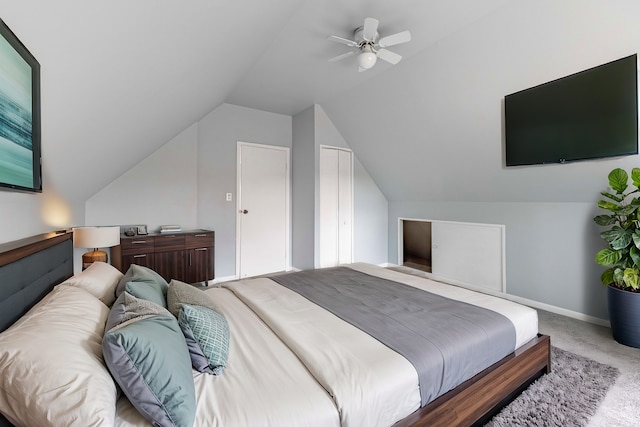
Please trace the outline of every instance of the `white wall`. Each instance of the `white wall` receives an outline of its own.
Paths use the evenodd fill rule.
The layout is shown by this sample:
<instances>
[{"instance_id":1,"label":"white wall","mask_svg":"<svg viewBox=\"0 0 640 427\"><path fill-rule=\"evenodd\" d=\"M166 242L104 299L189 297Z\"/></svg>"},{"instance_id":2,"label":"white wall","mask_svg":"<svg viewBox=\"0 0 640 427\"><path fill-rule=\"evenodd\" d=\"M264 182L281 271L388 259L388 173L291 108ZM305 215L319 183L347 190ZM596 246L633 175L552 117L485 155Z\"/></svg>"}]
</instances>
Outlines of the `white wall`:
<instances>
[{"instance_id":1,"label":"white wall","mask_svg":"<svg viewBox=\"0 0 640 427\"><path fill-rule=\"evenodd\" d=\"M507 275L506 290L508 294L524 298L587 316L576 316L589 320L589 316L598 319L607 319L606 289L599 281L601 270L594 261L595 253L592 249L601 245L598 231L593 228L592 221L596 209L590 203L493 203L471 202L391 202L389 209L389 257L391 263L398 263L398 217L470 222L504 224L506 231L506 271Z\"/></svg>"},{"instance_id":2,"label":"white wall","mask_svg":"<svg viewBox=\"0 0 640 427\"><path fill-rule=\"evenodd\" d=\"M149 232L156 231L160 225L169 224L181 225L183 229L197 228L197 189L198 125L194 124L87 200L86 205L86 225L110 225L147 224Z\"/></svg>"},{"instance_id":3,"label":"white wall","mask_svg":"<svg viewBox=\"0 0 640 427\"><path fill-rule=\"evenodd\" d=\"M292 266L299 269L310 269L315 267L315 220L316 202L315 133L315 106L312 106L293 117L292 180Z\"/></svg>"},{"instance_id":4,"label":"white wall","mask_svg":"<svg viewBox=\"0 0 640 427\"><path fill-rule=\"evenodd\" d=\"M48 181L45 176L43 193L37 194L15 192L0 190L0 243L4 243L59 229L69 228L75 225L82 224L84 217L84 203L68 200L50 188Z\"/></svg>"},{"instance_id":5,"label":"white wall","mask_svg":"<svg viewBox=\"0 0 640 427\"><path fill-rule=\"evenodd\" d=\"M602 270L594 261L595 253L605 245L598 235L601 230L591 220L599 212L595 206L600 191L606 190L608 172L615 167L631 168L639 165L639 156L565 164L510 168L504 166L502 105L505 95L635 53L640 51L640 1L573 0L512 2L399 64L364 85L324 103L323 107L389 201L389 262L397 262L397 220L398 216L506 224L507 289L510 294L602 319L607 319L606 299L598 279Z\"/></svg>"},{"instance_id":6,"label":"white wall","mask_svg":"<svg viewBox=\"0 0 640 427\"><path fill-rule=\"evenodd\" d=\"M216 235L215 260L216 278L235 277L236 257L236 222L237 218L236 201L237 178L236 173L238 141L288 147L292 147L292 117L228 104L223 104L204 117L199 123L198 142L198 186L197 201L198 223L200 227L215 230ZM233 193L233 202L225 202L225 193Z\"/></svg>"},{"instance_id":7,"label":"white wall","mask_svg":"<svg viewBox=\"0 0 640 427\"><path fill-rule=\"evenodd\" d=\"M388 221L388 205L387 200L360 161L356 153L354 153L353 185L354 189L354 210L353 239L354 244L353 261L380 264L387 262L387 247L388 237L385 229ZM350 149L349 142L345 140L321 106L315 105L314 113L316 156L316 218L320 218L319 213L319 150L321 145L325 145ZM319 236L319 222L316 220L316 236ZM316 254L319 254L319 239L316 239ZM318 259L315 264L319 265Z\"/></svg>"},{"instance_id":8,"label":"white wall","mask_svg":"<svg viewBox=\"0 0 640 427\"><path fill-rule=\"evenodd\" d=\"M354 155L354 244L353 262L365 262L373 264L386 264L388 260L388 234L385 229L388 223L388 204L387 200L371 177L356 156Z\"/></svg>"},{"instance_id":9,"label":"white wall","mask_svg":"<svg viewBox=\"0 0 640 427\"><path fill-rule=\"evenodd\" d=\"M150 231L156 231L162 224L179 224L183 229L202 228L215 230L215 260L216 278L227 278L235 275L236 231L236 150L238 141L260 143L291 147L291 117L227 104L223 104L195 123L89 199L86 203L86 225L99 225L147 224ZM228 203L225 199L225 193L233 193L233 201Z\"/></svg>"},{"instance_id":10,"label":"white wall","mask_svg":"<svg viewBox=\"0 0 640 427\"><path fill-rule=\"evenodd\" d=\"M293 266L300 268L313 268L315 210L314 195L317 178L317 152L320 144L349 147L319 106L314 106L293 121L292 117L228 104L224 103L86 201L86 225L101 225L147 224L151 232L163 224L179 224L184 228L202 228L214 230L216 235L215 265L217 279L235 277L236 235L237 141L293 147L292 183L293 213L292 230ZM387 259L387 201L362 165L356 159L354 175L354 220L354 260L383 264ZM294 128L299 138L297 146L292 143ZM225 193L232 193L234 201L226 202Z\"/></svg>"}]
</instances>

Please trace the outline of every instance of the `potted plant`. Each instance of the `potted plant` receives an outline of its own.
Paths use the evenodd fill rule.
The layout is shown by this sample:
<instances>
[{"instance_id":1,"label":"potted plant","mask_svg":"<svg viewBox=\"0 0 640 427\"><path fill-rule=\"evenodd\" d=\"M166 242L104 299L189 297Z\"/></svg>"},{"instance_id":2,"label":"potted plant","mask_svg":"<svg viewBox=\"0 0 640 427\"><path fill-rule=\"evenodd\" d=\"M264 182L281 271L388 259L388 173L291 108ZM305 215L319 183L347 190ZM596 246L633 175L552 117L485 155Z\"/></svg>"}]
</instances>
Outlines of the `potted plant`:
<instances>
[{"instance_id":1,"label":"potted plant","mask_svg":"<svg viewBox=\"0 0 640 427\"><path fill-rule=\"evenodd\" d=\"M609 268L602 273L601 278L602 283L608 286L608 305L611 327L614 339L624 345L640 348L640 168L633 168L631 172L631 185L628 184L629 176L625 170L617 168L609 173L608 178L611 191L599 193L606 199L598 201L598 207L607 210L609 214L598 215L594 219L595 223L609 228L601 233L601 237L608 242L608 247L599 251L596 255L596 262Z\"/></svg>"}]
</instances>

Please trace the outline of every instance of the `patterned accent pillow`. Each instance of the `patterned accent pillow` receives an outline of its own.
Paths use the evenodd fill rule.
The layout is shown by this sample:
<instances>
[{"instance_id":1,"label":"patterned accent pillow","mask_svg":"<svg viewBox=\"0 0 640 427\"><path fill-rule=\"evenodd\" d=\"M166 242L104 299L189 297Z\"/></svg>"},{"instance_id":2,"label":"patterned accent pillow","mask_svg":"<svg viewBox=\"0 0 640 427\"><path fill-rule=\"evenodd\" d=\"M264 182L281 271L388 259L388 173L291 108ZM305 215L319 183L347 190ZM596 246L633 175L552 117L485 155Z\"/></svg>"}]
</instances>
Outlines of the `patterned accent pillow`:
<instances>
[{"instance_id":1,"label":"patterned accent pillow","mask_svg":"<svg viewBox=\"0 0 640 427\"><path fill-rule=\"evenodd\" d=\"M190 354L192 365L197 371L217 375L222 373L227 364L230 340L228 323L223 315L212 309L201 306L183 304L179 311L178 322L186 339Z\"/></svg>"}]
</instances>

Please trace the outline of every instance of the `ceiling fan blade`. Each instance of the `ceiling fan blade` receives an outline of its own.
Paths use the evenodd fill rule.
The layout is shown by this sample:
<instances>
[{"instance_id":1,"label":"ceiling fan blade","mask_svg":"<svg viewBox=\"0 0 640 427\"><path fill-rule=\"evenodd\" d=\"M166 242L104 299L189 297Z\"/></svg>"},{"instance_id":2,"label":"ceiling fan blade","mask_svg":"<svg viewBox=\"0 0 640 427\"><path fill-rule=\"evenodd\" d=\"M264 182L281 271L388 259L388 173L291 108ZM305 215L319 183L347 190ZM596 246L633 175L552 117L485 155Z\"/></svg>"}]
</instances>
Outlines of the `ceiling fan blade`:
<instances>
[{"instance_id":1,"label":"ceiling fan blade","mask_svg":"<svg viewBox=\"0 0 640 427\"><path fill-rule=\"evenodd\" d=\"M329 40L340 43L344 44L351 47L357 47L358 43L354 41L346 39L341 37L335 36L331 36L327 38Z\"/></svg>"},{"instance_id":2,"label":"ceiling fan blade","mask_svg":"<svg viewBox=\"0 0 640 427\"><path fill-rule=\"evenodd\" d=\"M370 18L369 17L365 19L364 24L362 36L366 41L374 41L377 31L379 23L378 19Z\"/></svg>"},{"instance_id":3,"label":"ceiling fan blade","mask_svg":"<svg viewBox=\"0 0 640 427\"><path fill-rule=\"evenodd\" d=\"M402 59L402 56L388 50L384 49L380 49L377 53L377 57L383 60L395 65L396 64Z\"/></svg>"},{"instance_id":4,"label":"ceiling fan blade","mask_svg":"<svg viewBox=\"0 0 640 427\"><path fill-rule=\"evenodd\" d=\"M398 33L388 36L381 38L377 44L381 47L387 47L399 44L408 42L412 39L409 31L403 31Z\"/></svg>"},{"instance_id":5,"label":"ceiling fan blade","mask_svg":"<svg viewBox=\"0 0 640 427\"><path fill-rule=\"evenodd\" d=\"M334 57L329 59L329 62L336 62L353 55L355 54L355 51L351 51Z\"/></svg>"}]
</instances>

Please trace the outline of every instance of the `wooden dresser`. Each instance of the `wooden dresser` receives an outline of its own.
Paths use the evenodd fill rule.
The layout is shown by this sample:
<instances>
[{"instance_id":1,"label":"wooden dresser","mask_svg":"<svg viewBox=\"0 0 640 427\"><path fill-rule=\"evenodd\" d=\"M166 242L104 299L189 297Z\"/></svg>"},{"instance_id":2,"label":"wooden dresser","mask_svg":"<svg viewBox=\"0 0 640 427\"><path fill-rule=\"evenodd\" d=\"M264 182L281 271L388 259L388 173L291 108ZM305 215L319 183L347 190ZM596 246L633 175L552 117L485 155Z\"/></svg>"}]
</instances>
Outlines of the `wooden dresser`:
<instances>
[{"instance_id":1,"label":"wooden dresser","mask_svg":"<svg viewBox=\"0 0 640 427\"><path fill-rule=\"evenodd\" d=\"M188 283L196 283L209 281L214 279L214 253L215 239L214 232L209 230L193 230L184 232L168 233L154 233L146 235L130 236L121 235L120 245L115 247L111 248L111 264L125 273L131 264L137 264L153 269L168 281L175 279Z\"/></svg>"}]
</instances>

